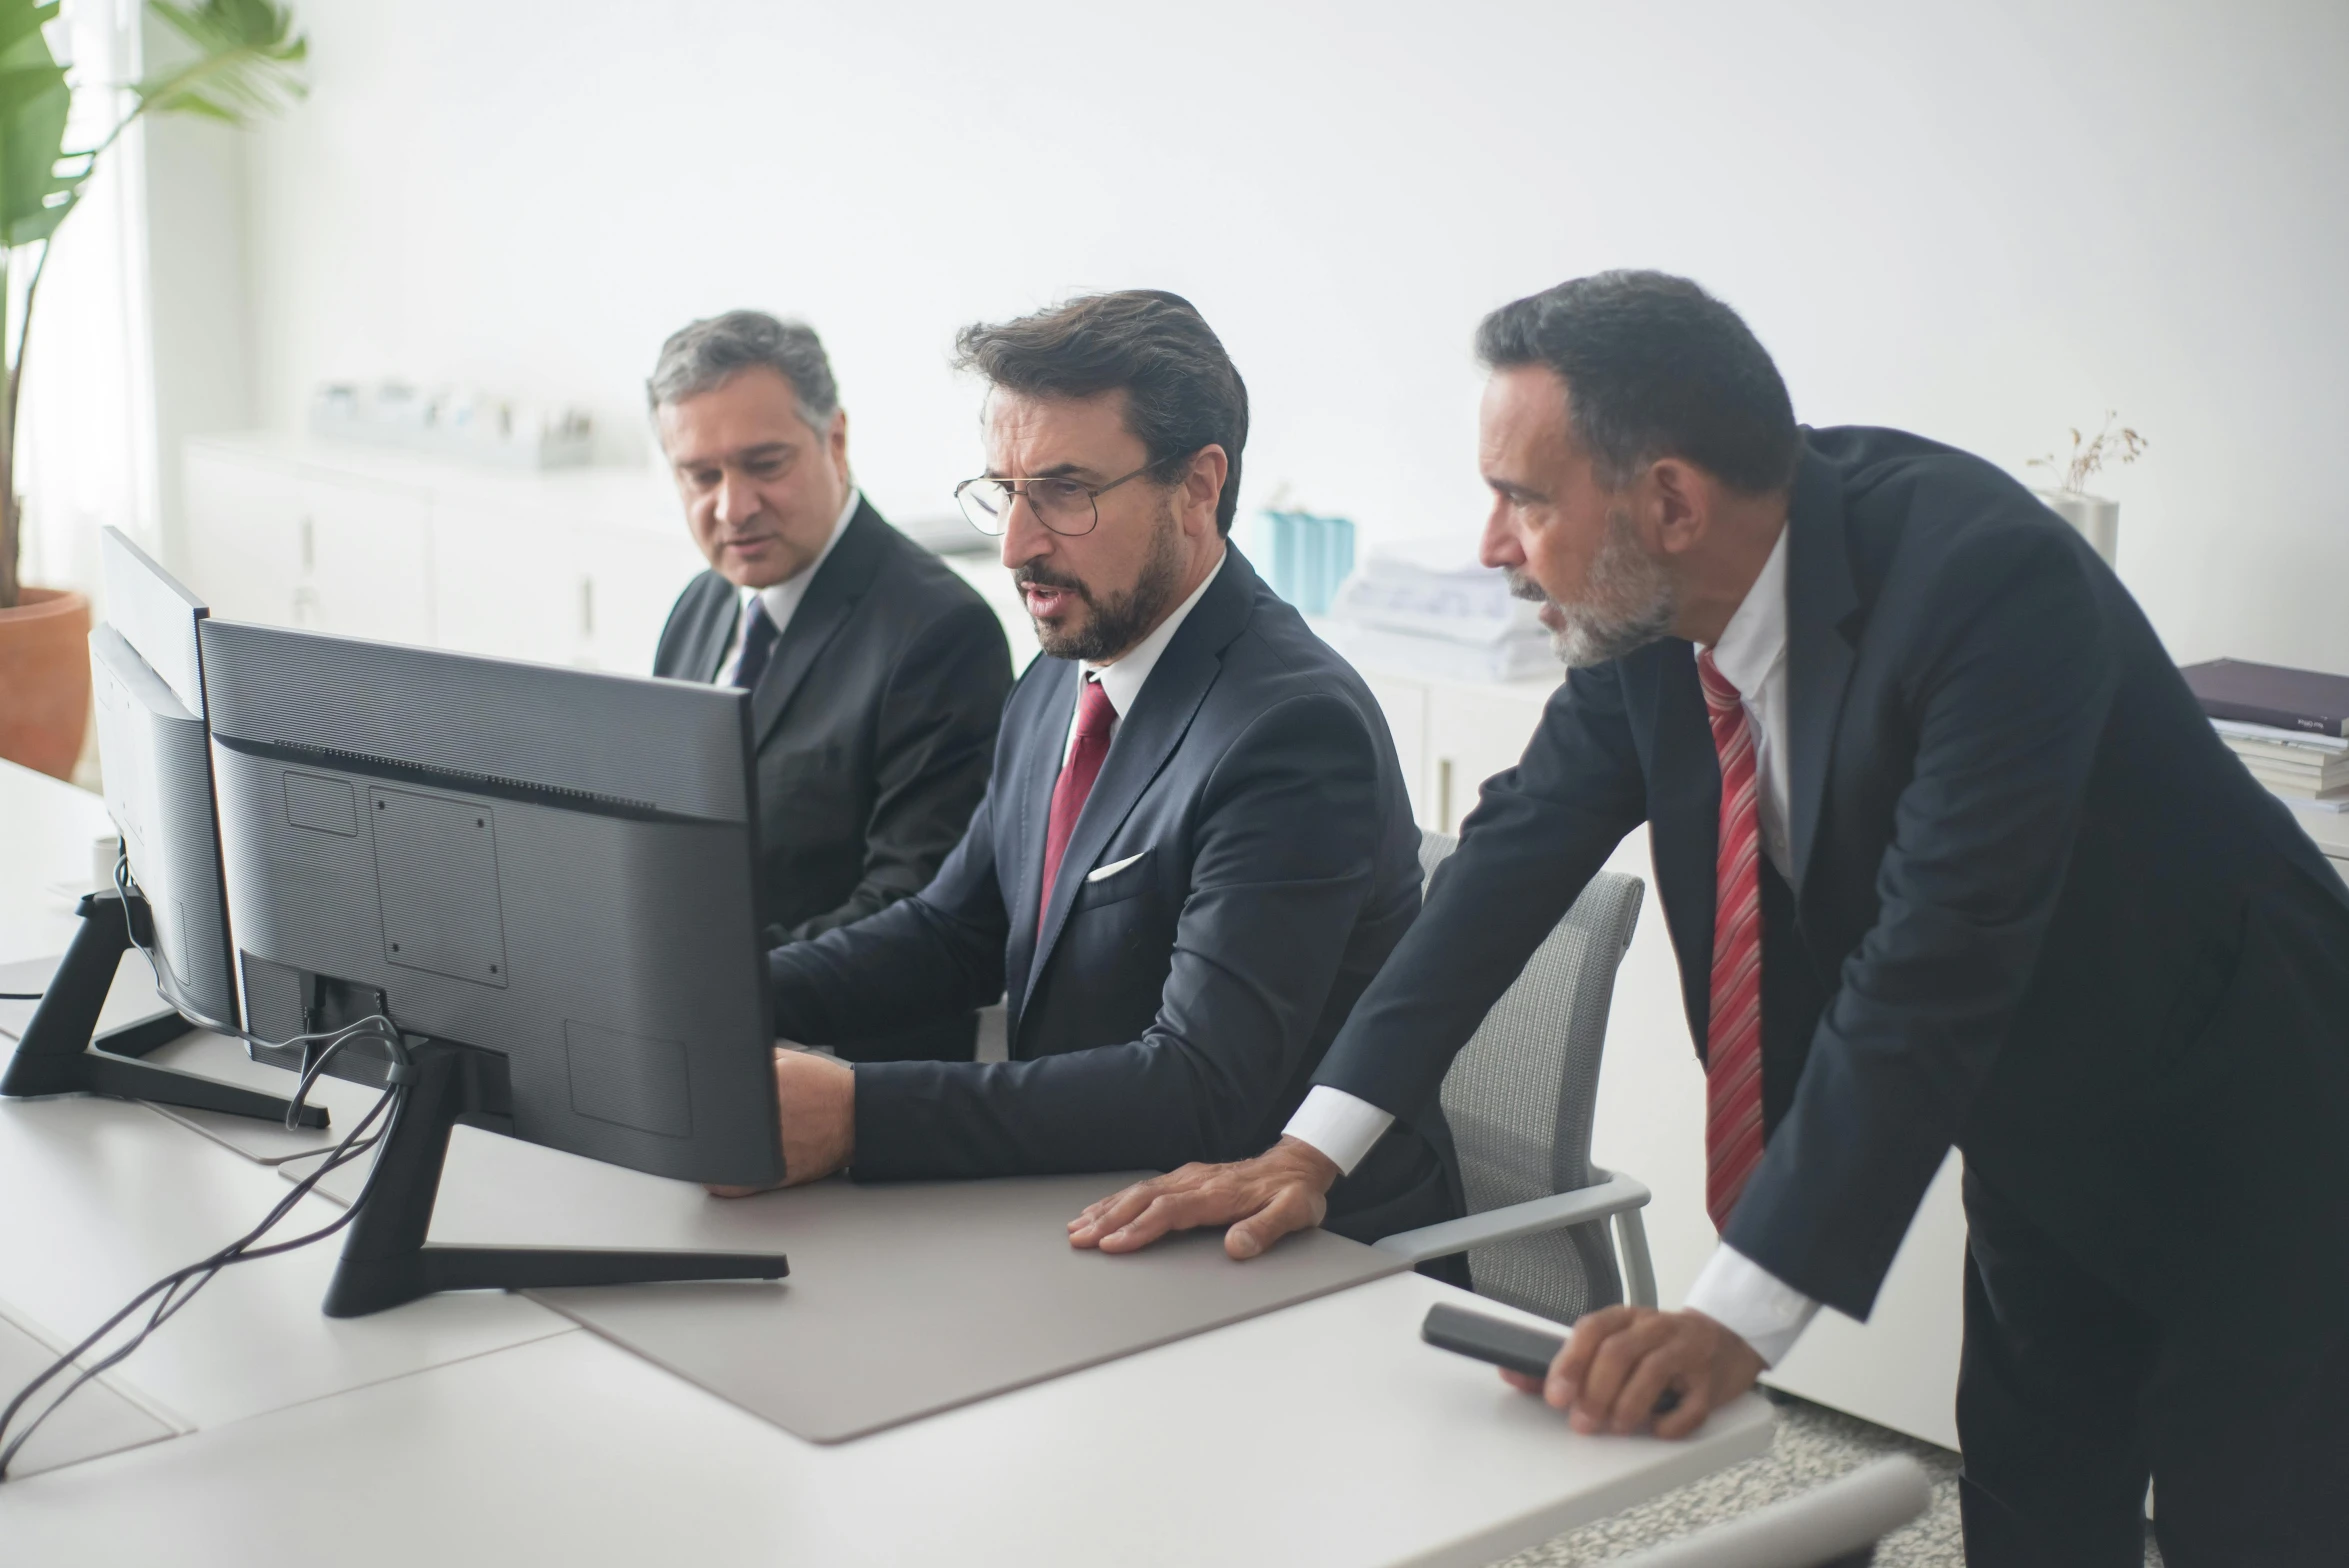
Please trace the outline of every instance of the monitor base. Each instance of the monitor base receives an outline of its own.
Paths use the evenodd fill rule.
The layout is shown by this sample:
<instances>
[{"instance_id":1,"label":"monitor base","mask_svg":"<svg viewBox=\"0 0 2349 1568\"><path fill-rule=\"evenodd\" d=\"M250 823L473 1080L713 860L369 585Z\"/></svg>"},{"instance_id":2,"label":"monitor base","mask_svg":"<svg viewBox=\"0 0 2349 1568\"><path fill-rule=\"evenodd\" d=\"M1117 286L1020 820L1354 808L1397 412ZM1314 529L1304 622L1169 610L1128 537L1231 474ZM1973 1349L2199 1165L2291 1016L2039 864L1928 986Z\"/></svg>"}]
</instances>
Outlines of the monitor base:
<instances>
[{"instance_id":1,"label":"monitor base","mask_svg":"<svg viewBox=\"0 0 2349 1568\"><path fill-rule=\"evenodd\" d=\"M134 920L143 940L152 943L152 917L144 898L108 890L85 895L76 911L83 921L0 1079L0 1095L22 1097L90 1093L283 1122L292 1106L289 1100L137 1060L189 1032L192 1026L174 1013L102 1034L93 1034L122 956L130 947ZM323 1107L304 1106L297 1121L301 1127L326 1128L329 1119Z\"/></svg>"},{"instance_id":2,"label":"monitor base","mask_svg":"<svg viewBox=\"0 0 2349 1568\"><path fill-rule=\"evenodd\" d=\"M427 1038L408 1045L413 1072L359 1203L322 1309L327 1317L369 1315L439 1291L466 1289L520 1289L632 1283L783 1279L788 1271L784 1254L464 1246L426 1242L452 1129L481 1103L480 1052Z\"/></svg>"}]
</instances>

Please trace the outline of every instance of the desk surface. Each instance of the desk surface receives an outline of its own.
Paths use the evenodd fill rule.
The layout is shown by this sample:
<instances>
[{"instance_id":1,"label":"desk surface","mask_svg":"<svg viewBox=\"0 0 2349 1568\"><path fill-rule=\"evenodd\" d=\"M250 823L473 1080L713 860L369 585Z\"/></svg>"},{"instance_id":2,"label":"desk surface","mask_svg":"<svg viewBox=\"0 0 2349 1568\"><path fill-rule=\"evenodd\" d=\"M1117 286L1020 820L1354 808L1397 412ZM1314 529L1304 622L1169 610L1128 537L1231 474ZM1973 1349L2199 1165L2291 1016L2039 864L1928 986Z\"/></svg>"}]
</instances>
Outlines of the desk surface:
<instances>
[{"instance_id":1,"label":"desk surface","mask_svg":"<svg viewBox=\"0 0 2349 1568\"><path fill-rule=\"evenodd\" d=\"M1417 1343L1426 1306L1461 1294L1415 1275L1393 1276L834 1447L795 1438L516 1296L448 1296L347 1323L316 1311L331 1256L325 1248L232 1270L115 1375L138 1403L191 1432L10 1482L0 1494L0 1561L69 1565L154 1560L245 1565L559 1560L578 1565L665 1560L685 1545L699 1563L745 1563L1483 1563L1761 1450L1770 1442L1771 1410L1749 1395L1687 1443L1581 1437L1484 1367ZM285 1190L274 1171L151 1110L110 1101L0 1102L0 1302L47 1339L71 1339L150 1279L239 1232ZM0 961L60 950L71 929L70 908L41 889L87 862L91 798L0 764L0 809L25 852L0 857ZM311 1222L336 1212L314 1198Z\"/></svg>"}]
</instances>

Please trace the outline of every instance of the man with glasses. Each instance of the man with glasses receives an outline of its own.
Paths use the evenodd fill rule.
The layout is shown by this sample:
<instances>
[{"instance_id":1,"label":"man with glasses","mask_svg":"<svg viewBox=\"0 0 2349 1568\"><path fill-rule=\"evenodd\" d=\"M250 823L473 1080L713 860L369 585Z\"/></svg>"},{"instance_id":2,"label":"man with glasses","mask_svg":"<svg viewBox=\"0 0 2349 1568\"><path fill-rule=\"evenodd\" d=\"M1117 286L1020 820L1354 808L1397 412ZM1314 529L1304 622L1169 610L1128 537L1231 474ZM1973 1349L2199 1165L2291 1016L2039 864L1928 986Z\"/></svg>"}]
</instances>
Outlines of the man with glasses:
<instances>
[{"instance_id":1,"label":"man with glasses","mask_svg":"<svg viewBox=\"0 0 2349 1568\"><path fill-rule=\"evenodd\" d=\"M948 567L890 527L857 488L847 462L847 420L822 343L808 326L737 310L683 327L664 344L647 395L694 539L711 565L682 592L657 647L654 674L749 691L759 818L759 879L770 945L811 936L869 915L925 885L961 835L982 795L1011 665L1001 625L980 596ZM862 1042L868 1055L973 1056L977 1017L968 1008L903 1037Z\"/></svg>"},{"instance_id":2,"label":"man with glasses","mask_svg":"<svg viewBox=\"0 0 2349 1568\"><path fill-rule=\"evenodd\" d=\"M1390 734L1368 689L1228 543L1248 414L1244 385L1214 334L1187 301L1156 291L1121 291L960 334L960 362L987 377L987 472L957 490L967 517L1002 545L1044 650L1008 699L985 802L935 880L913 899L770 955L779 1033L816 1045L896 1031L1006 997L1009 1062L874 1062L844 1044L845 1063L787 1050L776 1061L788 1180L809 1181L842 1168L863 1179L1161 1168L1254 1152L1295 1110L1328 1042L1419 908L1418 838ZM1456 1214L1439 1112L1399 1129L1329 1193L1331 1228L1366 1240Z\"/></svg>"}]
</instances>

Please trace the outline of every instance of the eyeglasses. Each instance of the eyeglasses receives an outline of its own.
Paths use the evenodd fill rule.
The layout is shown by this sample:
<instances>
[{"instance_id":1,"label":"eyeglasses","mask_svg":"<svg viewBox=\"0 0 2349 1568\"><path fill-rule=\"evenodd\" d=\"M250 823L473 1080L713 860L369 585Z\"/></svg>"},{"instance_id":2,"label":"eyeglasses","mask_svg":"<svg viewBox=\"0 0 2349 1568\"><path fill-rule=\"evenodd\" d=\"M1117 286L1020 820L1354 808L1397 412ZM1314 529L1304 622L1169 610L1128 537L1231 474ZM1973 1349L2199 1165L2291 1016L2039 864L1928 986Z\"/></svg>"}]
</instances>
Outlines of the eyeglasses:
<instances>
[{"instance_id":1,"label":"eyeglasses","mask_svg":"<svg viewBox=\"0 0 2349 1568\"><path fill-rule=\"evenodd\" d=\"M1008 528L1008 518L1014 499L1024 495L1038 520L1050 531L1066 536L1082 536L1092 531L1098 524L1097 497L1163 465L1155 461L1104 485L1090 486L1070 478L1000 479L986 476L967 480L956 486L954 497L968 521L983 534L1000 537Z\"/></svg>"}]
</instances>

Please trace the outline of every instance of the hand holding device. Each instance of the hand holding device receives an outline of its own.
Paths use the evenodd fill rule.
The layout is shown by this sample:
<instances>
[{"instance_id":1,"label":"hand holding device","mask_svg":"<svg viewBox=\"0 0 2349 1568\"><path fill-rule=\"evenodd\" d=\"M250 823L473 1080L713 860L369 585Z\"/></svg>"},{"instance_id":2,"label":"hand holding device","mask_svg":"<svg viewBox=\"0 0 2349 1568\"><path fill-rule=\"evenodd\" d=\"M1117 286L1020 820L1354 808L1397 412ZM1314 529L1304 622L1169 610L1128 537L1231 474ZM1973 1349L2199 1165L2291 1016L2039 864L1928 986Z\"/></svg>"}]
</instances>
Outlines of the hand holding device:
<instances>
[{"instance_id":1,"label":"hand holding device","mask_svg":"<svg viewBox=\"0 0 2349 1568\"><path fill-rule=\"evenodd\" d=\"M1764 1363L1746 1342L1708 1316L1690 1311L1668 1313L1645 1307L1609 1307L1584 1316L1567 1339L1439 1303L1421 1329L1426 1341L1500 1365L1504 1381L1569 1413L1577 1432L1627 1434L1650 1428L1659 1437L1680 1438L1695 1432L1712 1410L1751 1389Z\"/></svg>"}]
</instances>

